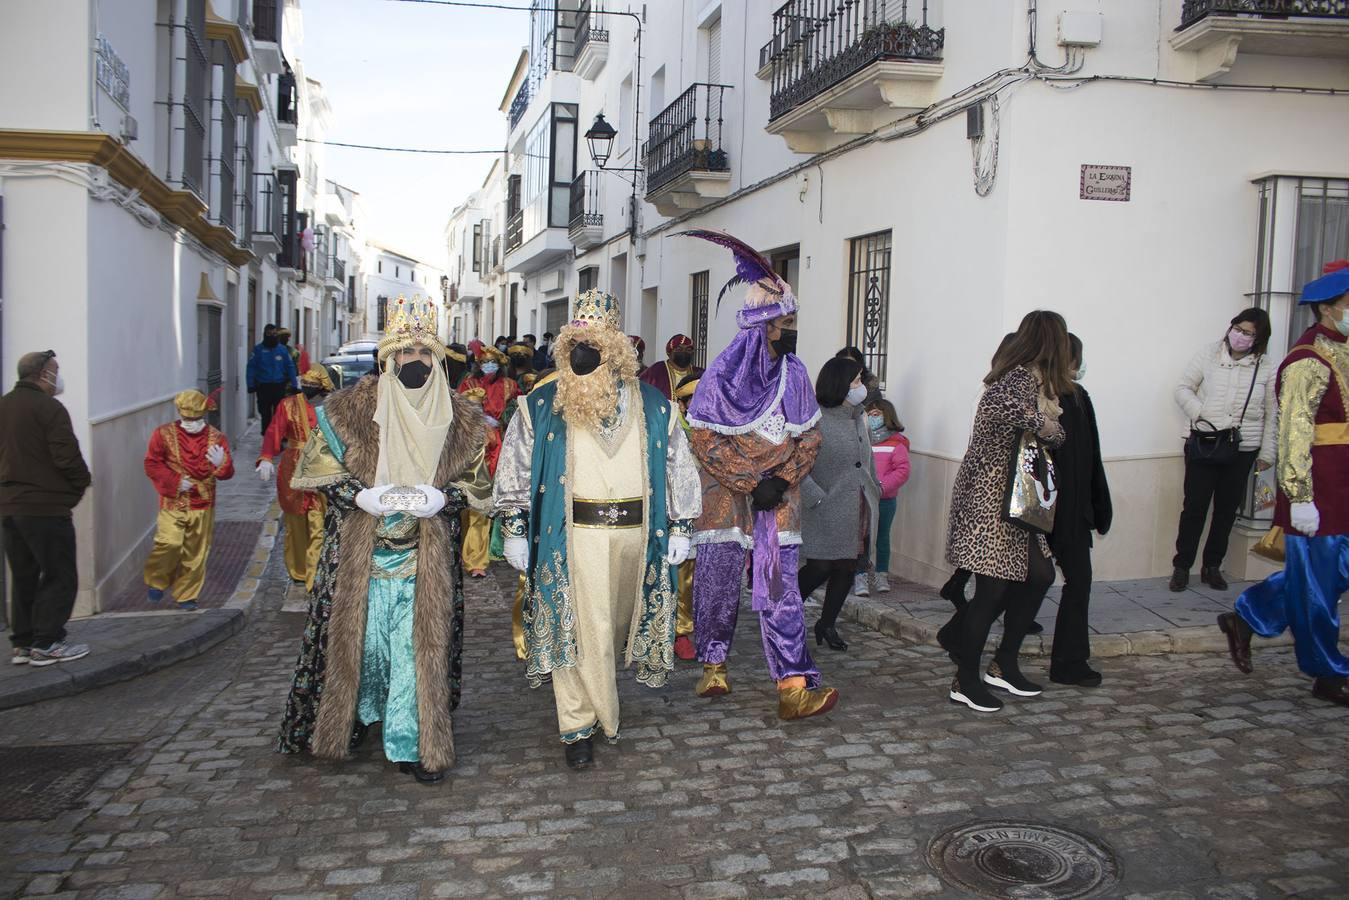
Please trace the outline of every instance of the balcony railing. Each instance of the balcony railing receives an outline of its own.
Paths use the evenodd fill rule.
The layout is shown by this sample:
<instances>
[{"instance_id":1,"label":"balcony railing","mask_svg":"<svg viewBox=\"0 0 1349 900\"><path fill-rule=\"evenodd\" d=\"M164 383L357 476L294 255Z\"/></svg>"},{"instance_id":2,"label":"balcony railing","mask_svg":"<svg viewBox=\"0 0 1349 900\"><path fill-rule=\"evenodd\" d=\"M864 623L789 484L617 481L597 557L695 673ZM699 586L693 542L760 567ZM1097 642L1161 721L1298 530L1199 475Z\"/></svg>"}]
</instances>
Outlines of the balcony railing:
<instances>
[{"instance_id":1,"label":"balcony railing","mask_svg":"<svg viewBox=\"0 0 1349 900\"><path fill-rule=\"evenodd\" d=\"M506 232L506 250L508 254L519 248L523 243L523 209L511 214L507 221Z\"/></svg>"},{"instance_id":2,"label":"balcony railing","mask_svg":"<svg viewBox=\"0 0 1349 900\"><path fill-rule=\"evenodd\" d=\"M721 144L723 120L724 95L730 86L695 83L650 122L649 140L644 162L647 174L647 191L651 193L688 171L724 172L729 170L729 160Z\"/></svg>"},{"instance_id":3,"label":"balcony railing","mask_svg":"<svg viewBox=\"0 0 1349 900\"><path fill-rule=\"evenodd\" d=\"M1310 18L1349 19L1349 0L1183 0L1180 31L1211 15L1232 16L1249 16L1269 18L1305 17Z\"/></svg>"},{"instance_id":4,"label":"balcony railing","mask_svg":"<svg viewBox=\"0 0 1349 900\"><path fill-rule=\"evenodd\" d=\"M946 29L932 29L928 24L928 2L920 0L790 0L773 14L774 37L769 46L773 65L770 119L779 117L873 63L882 60L941 60Z\"/></svg>"},{"instance_id":5,"label":"balcony railing","mask_svg":"<svg viewBox=\"0 0 1349 900\"><path fill-rule=\"evenodd\" d=\"M297 84L293 71L287 66L286 70L277 78L277 121L292 125L298 125L298 107Z\"/></svg>"},{"instance_id":6,"label":"balcony railing","mask_svg":"<svg viewBox=\"0 0 1349 900\"><path fill-rule=\"evenodd\" d=\"M569 210L569 229L575 229L588 226L603 226L603 217L599 210L599 185L598 172L581 172L571 184Z\"/></svg>"},{"instance_id":7,"label":"balcony railing","mask_svg":"<svg viewBox=\"0 0 1349 900\"><path fill-rule=\"evenodd\" d=\"M345 260L334 256L331 258L330 271L330 276L339 282L344 284L346 280Z\"/></svg>"},{"instance_id":8,"label":"balcony railing","mask_svg":"<svg viewBox=\"0 0 1349 900\"><path fill-rule=\"evenodd\" d=\"M509 117L510 129L514 129L524 115L529 105L531 95L530 90L530 82L526 80L521 83L509 111Z\"/></svg>"},{"instance_id":9,"label":"balcony railing","mask_svg":"<svg viewBox=\"0 0 1349 900\"><path fill-rule=\"evenodd\" d=\"M575 35L575 56L579 58L588 42L607 43L609 40L609 33L606 29L594 27L600 23L592 21L592 0L581 0L576 14Z\"/></svg>"},{"instance_id":10,"label":"balcony railing","mask_svg":"<svg viewBox=\"0 0 1349 900\"><path fill-rule=\"evenodd\" d=\"M281 32L281 0L253 0L252 4L253 26L253 35L255 40L275 43L279 43Z\"/></svg>"},{"instance_id":11,"label":"balcony railing","mask_svg":"<svg viewBox=\"0 0 1349 900\"><path fill-rule=\"evenodd\" d=\"M237 224L236 233L236 242L240 247L248 248L251 241L251 233L254 227L254 208L255 200L251 186L245 184L236 193L235 201L236 209L235 220Z\"/></svg>"},{"instance_id":12,"label":"balcony railing","mask_svg":"<svg viewBox=\"0 0 1349 900\"><path fill-rule=\"evenodd\" d=\"M493 269L498 268L501 264L502 237L498 234L492 241L491 261Z\"/></svg>"}]
</instances>

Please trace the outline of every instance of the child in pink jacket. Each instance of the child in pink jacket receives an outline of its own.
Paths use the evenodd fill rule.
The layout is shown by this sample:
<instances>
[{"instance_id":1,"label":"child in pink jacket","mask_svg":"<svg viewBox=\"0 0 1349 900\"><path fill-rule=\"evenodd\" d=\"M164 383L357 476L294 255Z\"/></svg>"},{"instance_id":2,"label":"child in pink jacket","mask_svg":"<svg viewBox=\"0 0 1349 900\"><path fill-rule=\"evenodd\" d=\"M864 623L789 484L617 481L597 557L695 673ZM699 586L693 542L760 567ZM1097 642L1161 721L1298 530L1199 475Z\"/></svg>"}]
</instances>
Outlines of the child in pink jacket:
<instances>
[{"instance_id":1,"label":"child in pink jacket","mask_svg":"<svg viewBox=\"0 0 1349 900\"><path fill-rule=\"evenodd\" d=\"M910 476L909 440L902 434L903 427L892 404L886 400L878 398L866 403L866 414L876 471L882 487L877 530L874 585L879 593L889 591L888 570L890 551L890 528L896 513L898 492ZM865 594L864 575L859 592Z\"/></svg>"}]
</instances>

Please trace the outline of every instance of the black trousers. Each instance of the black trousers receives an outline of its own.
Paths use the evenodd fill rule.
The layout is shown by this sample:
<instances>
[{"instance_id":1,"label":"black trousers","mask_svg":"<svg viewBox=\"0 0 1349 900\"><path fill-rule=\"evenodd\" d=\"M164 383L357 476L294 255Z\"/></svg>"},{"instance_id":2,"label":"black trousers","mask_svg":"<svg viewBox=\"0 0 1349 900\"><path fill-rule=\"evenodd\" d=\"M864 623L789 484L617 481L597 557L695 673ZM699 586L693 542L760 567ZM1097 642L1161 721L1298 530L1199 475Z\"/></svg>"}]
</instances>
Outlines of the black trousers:
<instances>
[{"instance_id":1,"label":"black trousers","mask_svg":"<svg viewBox=\"0 0 1349 900\"><path fill-rule=\"evenodd\" d=\"M1056 622L1051 653L1051 667L1060 667L1086 663L1090 656L1088 613L1092 581L1091 544L1089 539L1081 539L1069 543L1057 542L1052 549L1064 576L1064 580Z\"/></svg>"},{"instance_id":2,"label":"black trousers","mask_svg":"<svg viewBox=\"0 0 1349 900\"><path fill-rule=\"evenodd\" d=\"M278 405L284 398L287 385L283 383L257 383L256 388L256 401L261 423L262 433L265 435Z\"/></svg>"},{"instance_id":3,"label":"black trousers","mask_svg":"<svg viewBox=\"0 0 1349 900\"><path fill-rule=\"evenodd\" d=\"M818 624L825 628L834 627L853 582L859 560L855 559L825 560L807 559L799 572L799 587L802 598L807 597L822 585L826 585L826 595Z\"/></svg>"},{"instance_id":4,"label":"black trousers","mask_svg":"<svg viewBox=\"0 0 1349 900\"><path fill-rule=\"evenodd\" d=\"M14 646L46 648L66 637L65 626L73 610L78 587L75 530L70 516L7 516L0 520L4 534L4 549L13 577L13 590L10 613L11 641Z\"/></svg>"},{"instance_id":5,"label":"black trousers","mask_svg":"<svg viewBox=\"0 0 1349 900\"><path fill-rule=\"evenodd\" d=\"M1213 465L1186 461L1183 509L1180 518L1173 567L1189 571L1193 566L1201 534L1212 506L1212 520L1203 552L1203 566L1209 568L1220 567L1228 550L1230 534L1236 518L1236 512L1249 479L1258 451L1238 452L1235 459L1227 465Z\"/></svg>"},{"instance_id":6,"label":"black trousers","mask_svg":"<svg viewBox=\"0 0 1349 900\"><path fill-rule=\"evenodd\" d=\"M976 586L973 598L953 615L942 629L946 643L958 647L958 669L962 677L978 678L982 653L992 625L999 615L1004 615L1004 634L994 659L1014 663L1030 624L1034 621L1044 597L1054 580L1054 563L1040 552L1037 539L1031 536L1028 556L1028 578L1024 581L1013 581L980 574L975 575Z\"/></svg>"}]
</instances>

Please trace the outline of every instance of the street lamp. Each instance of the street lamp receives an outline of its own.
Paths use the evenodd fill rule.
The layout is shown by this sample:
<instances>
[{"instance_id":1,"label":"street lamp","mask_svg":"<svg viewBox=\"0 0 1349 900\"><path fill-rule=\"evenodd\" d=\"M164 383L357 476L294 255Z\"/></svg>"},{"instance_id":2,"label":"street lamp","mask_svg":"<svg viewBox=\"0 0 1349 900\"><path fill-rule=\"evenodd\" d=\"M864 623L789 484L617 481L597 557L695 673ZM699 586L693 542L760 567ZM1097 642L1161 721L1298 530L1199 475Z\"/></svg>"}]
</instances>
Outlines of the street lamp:
<instances>
[{"instance_id":1,"label":"street lamp","mask_svg":"<svg viewBox=\"0 0 1349 900\"><path fill-rule=\"evenodd\" d=\"M604 115L601 113L596 115L594 122L591 127L585 134L592 159L598 168L604 169L611 154L612 146L617 133L613 126L606 121Z\"/></svg>"}]
</instances>

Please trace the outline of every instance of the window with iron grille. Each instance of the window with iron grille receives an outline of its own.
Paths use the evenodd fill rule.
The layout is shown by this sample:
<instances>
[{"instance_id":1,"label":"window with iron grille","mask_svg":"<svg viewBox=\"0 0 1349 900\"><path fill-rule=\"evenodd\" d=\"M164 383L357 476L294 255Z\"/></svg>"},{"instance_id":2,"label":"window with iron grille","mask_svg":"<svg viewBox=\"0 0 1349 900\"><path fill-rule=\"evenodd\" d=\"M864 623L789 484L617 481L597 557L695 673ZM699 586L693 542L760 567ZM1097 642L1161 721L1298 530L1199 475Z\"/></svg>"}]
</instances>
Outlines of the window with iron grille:
<instances>
[{"instance_id":1,"label":"window with iron grille","mask_svg":"<svg viewBox=\"0 0 1349 900\"><path fill-rule=\"evenodd\" d=\"M599 266L588 266L578 270L578 295L584 293L597 287L599 270Z\"/></svg>"},{"instance_id":2,"label":"window with iron grille","mask_svg":"<svg viewBox=\"0 0 1349 900\"><path fill-rule=\"evenodd\" d=\"M231 229L235 229L236 133L235 93L236 71L233 56L226 42L212 39L209 43L213 71L219 72L219 89L214 91L210 103L210 118L211 130L207 163L211 178L209 205L211 220Z\"/></svg>"},{"instance_id":3,"label":"window with iron grille","mask_svg":"<svg viewBox=\"0 0 1349 900\"><path fill-rule=\"evenodd\" d=\"M377 331L384 332L386 325L386 319L388 300L387 296L381 295L377 297Z\"/></svg>"},{"instance_id":4,"label":"window with iron grille","mask_svg":"<svg viewBox=\"0 0 1349 900\"><path fill-rule=\"evenodd\" d=\"M851 239L850 244L850 258L847 335L849 344L861 349L867 368L879 379L882 390L886 385L886 380L892 234L889 230Z\"/></svg>"},{"instance_id":5,"label":"window with iron grille","mask_svg":"<svg viewBox=\"0 0 1349 900\"><path fill-rule=\"evenodd\" d=\"M185 187L205 197L205 181L207 102L207 85L209 70L207 54L205 0L187 0L184 24L185 40L185 80L182 106L184 113L183 121L184 137L181 181Z\"/></svg>"},{"instance_id":6,"label":"window with iron grille","mask_svg":"<svg viewBox=\"0 0 1349 900\"><path fill-rule=\"evenodd\" d=\"M709 316L709 299L710 271L702 271L691 275L692 336L695 346L695 365L705 367L707 363L707 351Z\"/></svg>"},{"instance_id":7,"label":"window with iron grille","mask_svg":"<svg viewBox=\"0 0 1349 900\"><path fill-rule=\"evenodd\" d=\"M236 176L236 201L238 213L236 217L235 228L240 246L250 243L255 222L254 207L254 189L253 138L256 119L250 107L241 107L236 114L235 138L236 146L235 168Z\"/></svg>"}]
</instances>

